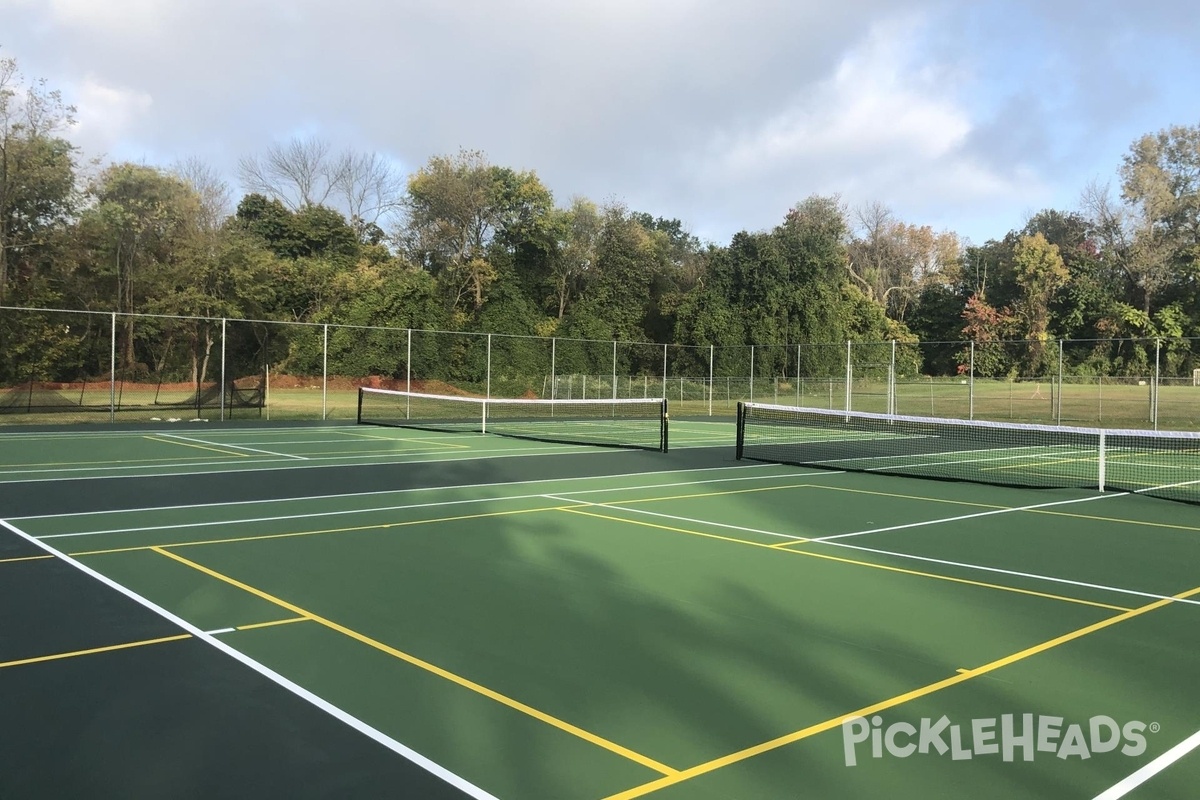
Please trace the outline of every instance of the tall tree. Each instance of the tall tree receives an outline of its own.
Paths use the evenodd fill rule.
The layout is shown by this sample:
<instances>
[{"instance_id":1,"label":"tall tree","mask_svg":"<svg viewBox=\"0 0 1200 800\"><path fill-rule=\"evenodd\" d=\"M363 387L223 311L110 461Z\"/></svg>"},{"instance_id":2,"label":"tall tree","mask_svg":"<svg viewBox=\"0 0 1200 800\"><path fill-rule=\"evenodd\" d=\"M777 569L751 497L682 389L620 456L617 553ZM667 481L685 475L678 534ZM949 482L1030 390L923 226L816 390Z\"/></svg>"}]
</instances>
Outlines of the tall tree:
<instances>
[{"instance_id":1,"label":"tall tree","mask_svg":"<svg viewBox=\"0 0 1200 800\"><path fill-rule=\"evenodd\" d=\"M1044 366L1045 344L1048 334L1051 301L1056 291L1068 282L1070 274L1064 264L1057 245L1048 242L1040 232L1031 236L1024 236L1014 248L1014 269L1016 280L1023 293L1017 310L1024 323L1023 335L1028 339L1029 364L1035 371Z\"/></svg>"},{"instance_id":2,"label":"tall tree","mask_svg":"<svg viewBox=\"0 0 1200 800\"><path fill-rule=\"evenodd\" d=\"M93 239L93 256L101 260L96 269L97 275L107 275L112 281L114 310L128 314L144 310L144 301L163 289L172 262L177 260L188 242L193 242L201 213L199 196L183 181L163 171L141 165L125 163L112 165L100 174L90 189L95 204L85 212L81 222ZM126 316L121 348L126 366L134 364L134 318Z\"/></svg>"},{"instance_id":3,"label":"tall tree","mask_svg":"<svg viewBox=\"0 0 1200 800\"><path fill-rule=\"evenodd\" d=\"M409 180L406 204L409 218L399 238L411 261L428 269L447 285L451 305L466 314L477 314L485 302L488 288L498 275L488 250L494 244L511 249L527 236L530 229L547 221L553 208L552 196L535 174L491 165L479 151L461 151L455 156L435 156Z\"/></svg>"},{"instance_id":4,"label":"tall tree","mask_svg":"<svg viewBox=\"0 0 1200 800\"><path fill-rule=\"evenodd\" d=\"M12 279L11 265L25 251L44 243L50 231L70 213L74 194L75 147L57 134L73 126L75 108L64 103L59 91L47 89L45 80L24 81L14 58L0 58L0 305L6 301Z\"/></svg>"}]
</instances>

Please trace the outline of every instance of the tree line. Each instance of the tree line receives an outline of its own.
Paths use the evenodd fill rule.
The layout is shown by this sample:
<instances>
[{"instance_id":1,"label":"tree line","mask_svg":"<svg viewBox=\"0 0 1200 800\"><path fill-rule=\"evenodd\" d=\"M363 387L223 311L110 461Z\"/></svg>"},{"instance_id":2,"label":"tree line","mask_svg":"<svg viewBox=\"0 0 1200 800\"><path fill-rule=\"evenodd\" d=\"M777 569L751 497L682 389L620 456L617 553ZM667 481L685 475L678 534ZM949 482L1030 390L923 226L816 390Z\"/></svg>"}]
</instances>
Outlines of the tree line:
<instances>
[{"instance_id":1,"label":"tree line","mask_svg":"<svg viewBox=\"0 0 1200 800\"><path fill-rule=\"evenodd\" d=\"M335 150L320 139L296 139L245 157L239 162L240 198L211 166L190 158L169 167L88 161L71 139L75 110L43 81L24 79L14 59L0 59L0 305L393 327L727 347L898 340L915 353L912 370L950 376L967 368L969 340L976 375L1042 375L1059 356L1054 339L1090 340L1072 359L1071 370L1101 374L1144 374L1154 357L1153 344L1126 340L1200 336L1200 126L1174 126L1134 141L1118 168L1115 187L1096 183L1083 188L1078 209L1039 211L1022 227L979 245L899 218L880 203L849 209L837 197L812 196L799 202L770 230L737 232L727 244L700 242L681 221L577 196L560 203L534 172L495 165L477 150L438 155L407 177L380 154ZM48 378L70 366L55 363L56 346L67 334L0 311L0 336L11 359L33 338ZM124 370L151 361L155 327L123 315L118 333L118 357ZM193 364L202 369L215 344L212 326L195 325L189 335ZM833 370L813 350L760 371ZM401 374L402 357L385 351L365 369ZM302 348L284 345L276 355L283 367L302 368ZM1190 370L1194 356L1185 344L1175 344L1170 368Z\"/></svg>"}]
</instances>

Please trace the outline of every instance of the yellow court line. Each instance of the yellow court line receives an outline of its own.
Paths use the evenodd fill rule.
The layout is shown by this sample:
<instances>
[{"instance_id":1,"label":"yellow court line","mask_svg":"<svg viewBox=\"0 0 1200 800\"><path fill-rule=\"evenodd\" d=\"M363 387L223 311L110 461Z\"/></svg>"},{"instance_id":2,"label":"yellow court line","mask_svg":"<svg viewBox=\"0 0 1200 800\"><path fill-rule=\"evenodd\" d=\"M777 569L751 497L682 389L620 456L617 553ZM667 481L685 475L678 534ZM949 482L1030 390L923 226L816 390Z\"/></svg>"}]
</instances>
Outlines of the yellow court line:
<instances>
[{"instance_id":1,"label":"yellow court line","mask_svg":"<svg viewBox=\"0 0 1200 800\"><path fill-rule=\"evenodd\" d=\"M812 488L826 490L887 497L936 503L957 505L991 509L1000 509L1013 508L1008 506L923 496L884 492L833 486L825 484L810 484Z\"/></svg>"},{"instance_id":2,"label":"yellow court line","mask_svg":"<svg viewBox=\"0 0 1200 800\"><path fill-rule=\"evenodd\" d=\"M153 550L160 547L168 547L175 548L278 539L405 527L442 522L451 522L558 510L559 507L541 507L530 509L524 509L435 518L308 531L303 531L217 539L179 542L74 552L68 554L72 556L87 556Z\"/></svg>"},{"instance_id":3,"label":"yellow court line","mask_svg":"<svg viewBox=\"0 0 1200 800\"><path fill-rule=\"evenodd\" d=\"M670 776L609 796L603 800L631 800L688 780L839 727L847 720L859 717L868 717L912 700L918 699L974 678L979 677L1077 639L1168 605L1175 600L1188 598L1200 592L1199 586L1168 598L1159 600L1073 631L972 669L960 672L942 680L765 742L692 767Z\"/></svg>"},{"instance_id":4,"label":"yellow court line","mask_svg":"<svg viewBox=\"0 0 1200 800\"><path fill-rule=\"evenodd\" d=\"M714 497L750 493L755 493L787 489L813 488L813 484L804 483L802 484L790 484L778 486L758 487L687 494L664 496L626 500L618 500L606 501L608 505L643 503L678 500L687 500L699 498ZM621 491L627 488L631 491L636 491L638 487L624 487L610 491ZM569 497L574 492L565 492L561 494Z\"/></svg>"},{"instance_id":5,"label":"yellow court line","mask_svg":"<svg viewBox=\"0 0 1200 800\"><path fill-rule=\"evenodd\" d=\"M220 449L213 447L181 441L174 439L169 439L148 435L142 438L152 441L171 444L209 451L227 455L242 457L249 457L250 454L242 452Z\"/></svg>"},{"instance_id":6,"label":"yellow court line","mask_svg":"<svg viewBox=\"0 0 1200 800\"><path fill-rule=\"evenodd\" d=\"M257 629L282 625L300 622L310 621L308 617L297 617L265 622L236 626L236 630L240 631Z\"/></svg>"},{"instance_id":7,"label":"yellow court line","mask_svg":"<svg viewBox=\"0 0 1200 800\"><path fill-rule=\"evenodd\" d=\"M406 653L235 579L159 547L153 547L153 551L242 590L396 658L502 704L655 771L668 776L677 774L677 770L555 717L410 654Z\"/></svg>"},{"instance_id":8,"label":"yellow court line","mask_svg":"<svg viewBox=\"0 0 1200 800\"><path fill-rule=\"evenodd\" d=\"M55 558L55 556L50 554L44 554L40 555L15 557L0 559L0 563L12 563Z\"/></svg>"},{"instance_id":9,"label":"yellow court line","mask_svg":"<svg viewBox=\"0 0 1200 800\"><path fill-rule=\"evenodd\" d=\"M594 513L576 508L564 507L556 510L636 525L720 540L781 552L858 566L1008 592L1117 611L1128 611L1127 607L1103 603L1049 593L984 582L863 561L807 551L786 549L784 544L767 544L642 521ZM788 542L795 545L800 542Z\"/></svg>"},{"instance_id":10,"label":"yellow court line","mask_svg":"<svg viewBox=\"0 0 1200 800\"><path fill-rule=\"evenodd\" d=\"M75 651L35 657L5 662L0 662L0 669L28 664L45 662L139 647L193 638L191 633L185 633L171 636Z\"/></svg>"},{"instance_id":11,"label":"yellow court line","mask_svg":"<svg viewBox=\"0 0 1200 800\"><path fill-rule=\"evenodd\" d=\"M469 445L445 442L432 438L427 439L419 437L391 437L367 434L348 431L337 431L341 435L378 441L393 442L400 442L408 444L420 445L431 444L443 447L463 449L471 449Z\"/></svg>"}]
</instances>

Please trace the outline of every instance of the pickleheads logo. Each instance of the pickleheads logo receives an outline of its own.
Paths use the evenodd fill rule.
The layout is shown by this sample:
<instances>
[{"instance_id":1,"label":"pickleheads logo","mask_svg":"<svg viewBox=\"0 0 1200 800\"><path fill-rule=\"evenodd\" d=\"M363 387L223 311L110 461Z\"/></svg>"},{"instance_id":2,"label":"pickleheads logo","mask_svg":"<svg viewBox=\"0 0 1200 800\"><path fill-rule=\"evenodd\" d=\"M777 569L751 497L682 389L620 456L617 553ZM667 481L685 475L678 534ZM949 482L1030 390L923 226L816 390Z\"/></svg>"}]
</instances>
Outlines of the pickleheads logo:
<instances>
[{"instance_id":1,"label":"pickleheads logo","mask_svg":"<svg viewBox=\"0 0 1200 800\"><path fill-rule=\"evenodd\" d=\"M1146 733L1158 733L1159 725L1134 720L1121 724L1109 716L1093 716L1085 722L1067 724L1064 717L1028 714L1005 714L998 718L973 719L961 725L944 716L936 720L924 718L916 725L906 722L897 722L884 726L881 716L849 718L842 723L843 741L846 767L858 764L859 745L868 745L871 758L883 758L885 753L896 758L906 758L915 754L948 756L953 760L967 760L978 757L999 756L1004 762L1012 762L1019 757L1025 762L1033 762L1037 754L1045 753L1064 760L1074 758L1085 760L1095 755L1118 751L1125 756L1137 757L1147 750Z\"/></svg>"}]
</instances>

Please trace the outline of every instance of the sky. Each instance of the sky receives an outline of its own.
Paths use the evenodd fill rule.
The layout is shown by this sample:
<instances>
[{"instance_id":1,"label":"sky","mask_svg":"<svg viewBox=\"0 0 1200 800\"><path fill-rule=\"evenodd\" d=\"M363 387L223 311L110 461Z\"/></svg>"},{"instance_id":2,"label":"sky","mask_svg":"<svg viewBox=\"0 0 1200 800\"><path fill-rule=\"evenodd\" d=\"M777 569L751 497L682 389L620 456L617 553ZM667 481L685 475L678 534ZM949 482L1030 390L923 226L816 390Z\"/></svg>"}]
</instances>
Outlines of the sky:
<instances>
[{"instance_id":1,"label":"sky","mask_svg":"<svg viewBox=\"0 0 1200 800\"><path fill-rule=\"evenodd\" d=\"M1137 138L1175 125L1200 126L1200 4L1163 0L946 1L942 0L415 0L0 0L0 56L15 57L26 79L43 78L79 110L71 138L90 157L165 166L195 156L226 176L239 194L237 161L297 136L321 138L335 147L380 153L408 175L436 156L481 149L493 164L535 171L564 207L577 195L680 221L702 240L725 244L736 231L771 229L798 202L811 195L837 195L850 212L877 202L905 222L951 231L974 243L1002 237L1042 209L1076 210L1089 182L1119 184L1120 161Z\"/></svg>"}]
</instances>

